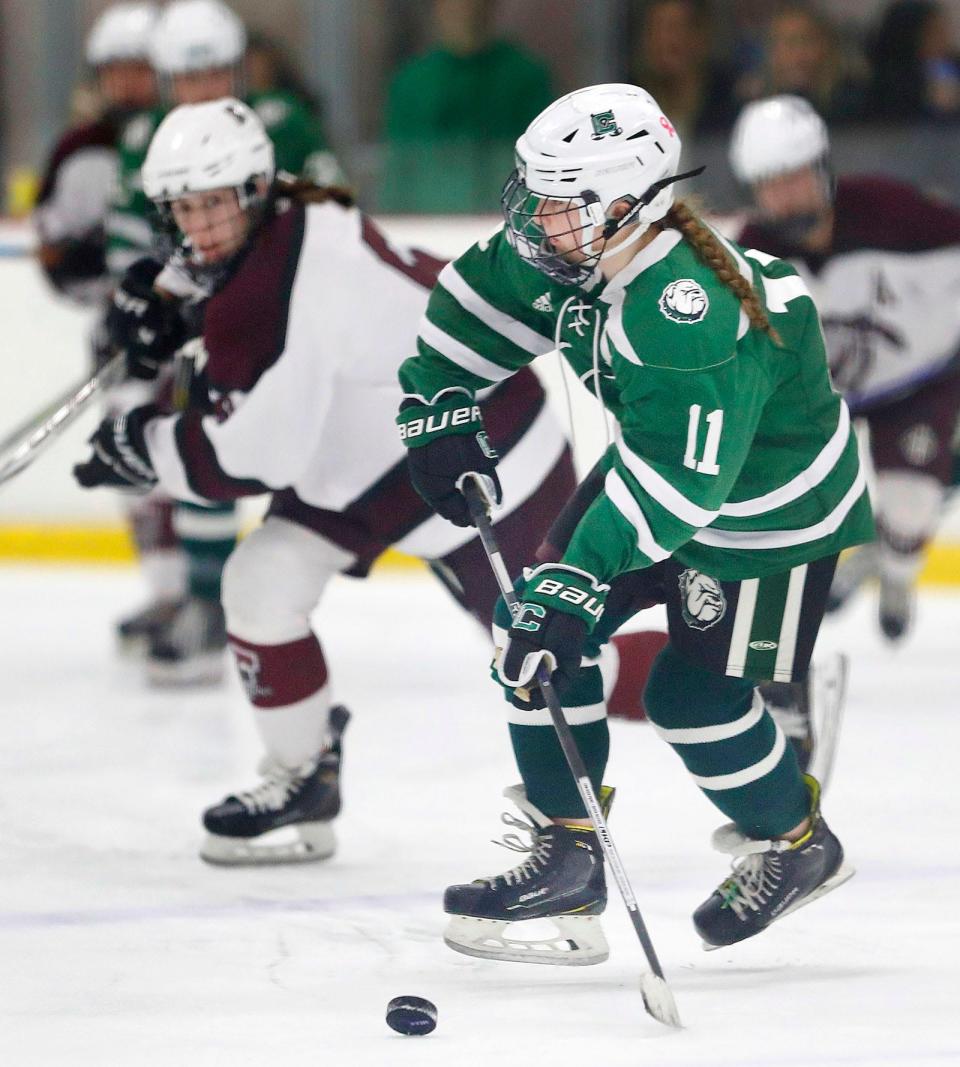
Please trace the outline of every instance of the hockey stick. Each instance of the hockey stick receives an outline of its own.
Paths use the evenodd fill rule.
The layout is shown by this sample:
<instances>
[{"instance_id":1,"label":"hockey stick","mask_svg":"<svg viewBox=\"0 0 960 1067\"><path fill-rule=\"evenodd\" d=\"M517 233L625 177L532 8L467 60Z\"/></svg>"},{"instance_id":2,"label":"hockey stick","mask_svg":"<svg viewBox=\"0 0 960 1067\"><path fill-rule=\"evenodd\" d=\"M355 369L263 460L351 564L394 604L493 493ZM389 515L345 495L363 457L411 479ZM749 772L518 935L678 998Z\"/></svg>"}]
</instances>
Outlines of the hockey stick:
<instances>
[{"instance_id":1,"label":"hockey stick","mask_svg":"<svg viewBox=\"0 0 960 1067\"><path fill-rule=\"evenodd\" d=\"M62 402L57 409L38 425L32 425L21 431L18 437L4 442L7 448L0 456L0 485L6 483L31 464L80 416L94 396L103 388L112 384L123 375L125 358L122 352L110 359L102 368Z\"/></svg>"},{"instance_id":2,"label":"hockey stick","mask_svg":"<svg viewBox=\"0 0 960 1067\"><path fill-rule=\"evenodd\" d=\"M31 414L28 418L23 420L0 439L0 456L4 455L7 451L20 443L21 439L30 434L41 424L49 418L75 395L88 379L84 378L73 383L57 397L47 402L37 411Z\"/></svg>"},{"instance_id":3,"label":"hockey stick","mask_svg":"<svg viewBox=\"0 0 960 1067\"><path fill-rule=\"evenodd\" d=\"M586 809L589 814L606 860L612 872L649 966L640 979L641 991L647 1012L662 1023L678 1028L682 1026L673 995L667 983L624 867L608 829L586 768L564 714L547 668L541 662L537 674L537 684L541 689L566 760ZM502 557L488 512L489 502L477 475L465 475L460 486L490 565L505 601L514 617L518 613L520 604Z\"/></svg>"}]
</instances>

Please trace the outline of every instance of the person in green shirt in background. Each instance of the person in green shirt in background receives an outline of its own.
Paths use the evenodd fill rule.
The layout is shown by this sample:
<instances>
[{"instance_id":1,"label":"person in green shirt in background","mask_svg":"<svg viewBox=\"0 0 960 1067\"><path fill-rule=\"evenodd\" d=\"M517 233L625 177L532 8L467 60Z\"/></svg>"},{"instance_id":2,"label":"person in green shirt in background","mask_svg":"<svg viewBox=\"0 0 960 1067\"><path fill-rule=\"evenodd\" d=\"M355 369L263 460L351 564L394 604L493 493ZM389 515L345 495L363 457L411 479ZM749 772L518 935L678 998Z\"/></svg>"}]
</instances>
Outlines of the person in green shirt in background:
<instances>
[{"instance_id":1,"label":"person in green shirt in background","mask_svg":"<svg viewBox=\"0 0 960 1067\"><path fill-rule=\"evenodd\" d=\"M549 73L544 62L510 42L493 37L496 0L433 0L432 13L438 46L401 67L389 87L385 123L385 164L378 202L380 211L402 213L466 213L487 211L499 194L504 174L511 168L516 135L553 99Z\"/></svg>"},{"instance_id":2,"label":"person in green shirt in background","mask_svg":"<svg viewBox=\"0 0 960 1067\"><path fill-rule=\"evenodd\" d=\"M243 94L247 34L240 18L221 0L174 0L165 7L151 38L150 55L165 104L132 116L121 133L119 173L115 198L106 223L108 239L107 260L109 269L121 282L118 298L158 299L153 285L159 265L158 238L155 215L141 188L140 171L154 132L171 107ZM119 625L121 641L146 647L148 677L158 684L203 684L223 679L226 632L220 598L221 569L236 543L238 521L235 505L160 504L153 500L150 523L134 524L136 540L149 577L149 558L159 549L170 550L171 530L186 556L186 587L172 616L166 602L158 613L156 603ZM313 108L286 88L261 87L243 97L261 118L274 145L277 169L329 185L344 180ZM203 303L199 300L189 311L198 327Z\"/></svg>"}]
</instances>

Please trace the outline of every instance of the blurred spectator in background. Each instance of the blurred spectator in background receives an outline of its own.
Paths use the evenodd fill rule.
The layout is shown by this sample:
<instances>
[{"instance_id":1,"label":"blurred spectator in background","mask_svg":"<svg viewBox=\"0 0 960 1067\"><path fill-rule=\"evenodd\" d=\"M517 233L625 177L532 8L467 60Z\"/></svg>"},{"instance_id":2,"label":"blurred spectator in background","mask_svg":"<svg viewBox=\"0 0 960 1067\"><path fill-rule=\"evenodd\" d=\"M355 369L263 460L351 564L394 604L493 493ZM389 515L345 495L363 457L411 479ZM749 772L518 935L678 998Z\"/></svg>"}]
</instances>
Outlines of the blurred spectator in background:
<instances>
[{"instance_id":1,"label":"blurred spectator in background","mask_svg":"<svg viewBox=\"0 0 960 1067\"><path fill-rule=\"evenodd\" d=\"M115 186L120 132L132 115L156 102L156 82L148 57L149 40L157 18L157 7L151 3L119 3L107 9L94 24L86 42L85 57L95 76L96 114L85 124L72 127L59 140L51 153L40 187L34 217L38 238L37 257L50 283L60 292L81 303L99 303L112 285L107 271L105 221Z\"/></svg>"},{"instance_id":2,"label":"blurred spectator in background","mask_svg":"<svg viewBox=\"0 0 960 1067\"><path fill-rule=\"evenodd\" d=\"M274 93L288 94L301 102L307 112L312 113L319 122L322 115L321 103L295 71L284 48L278 41L259 31L248 32L248 38L245 56L245 85L249 95L258 96Z\"/></svg>"},{"instance_id":3,"label":"blurred spectator in background","mask_svg":"<svg viewBox=\"0 0 960 1067\"><path fill-rule=\"evenodd\" d=\"M960 119L960 63L953 43L948 15L935 0L898 0L887 8L876 35L873 51L874 84L873 107L877 117L886 120L906 120L919 118Z\"/></svg>"},{"instance_id":4,"label":"blurred spectator in background","mask_svg":"<svg viewBox=\"0 0 960 1067\"><path fill-rule=\"evenodd\" d=\"M802 96L812 104L826 121L832 124L861 118L865 114L867 97L866 78L856 79L849 74L849 63L841 50L835 28L827 18L804 0L785 0L776 9L769 23L766 42L765 77L759 95L788 93Z\"/></svg>"},{"instance_id":5,"label":"blurred spectator in background","mask_svg":"<svg viewBox=\"0 0 960 1067\"><path fill-rule=\"evenodd\" d=\"M553 100L548 68L540 59L494 34L495 0L432 0L432 23L438 46L401 67L389 85L385 124L386 153L378 207L386 212L488 212L496 210L504 175L512 170L514 144L529 122Z\"/></svg>"},{"instance_id":6,"label":"blurred spectator in background","mask_svg":"<svg viewBox=\"0 0 960 1067\"><path fill-rule=\"evenodd\" d=\"M676 125L683 139L728 129L736 117L735 80L734 71L712 59L713 23L710 0L645 0L638 8L639 23L636 32L631 35L634 44L629 80L649 91Z\"/></svg>"}]
</instances>

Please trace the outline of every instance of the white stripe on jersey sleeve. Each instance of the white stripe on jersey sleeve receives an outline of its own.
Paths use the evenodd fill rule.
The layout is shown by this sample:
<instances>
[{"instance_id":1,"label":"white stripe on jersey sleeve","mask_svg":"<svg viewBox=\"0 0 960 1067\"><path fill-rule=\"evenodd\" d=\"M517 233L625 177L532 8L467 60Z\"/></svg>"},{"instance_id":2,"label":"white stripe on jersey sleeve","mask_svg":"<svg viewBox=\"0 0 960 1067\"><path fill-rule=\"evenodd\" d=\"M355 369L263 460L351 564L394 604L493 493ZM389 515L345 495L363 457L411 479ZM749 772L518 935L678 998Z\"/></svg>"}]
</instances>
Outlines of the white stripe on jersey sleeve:
<instances>
[{"instance_id":1,"label":"white stripe on jersey sleeve","mask_svg":"<svg viewBox=\"0 0 960 1067\"><path fill-rule=\"evenodd\" d=\"M552 339L543 336L515 318L493 306L471 287L456 269L454 263L449 263L439 274L438 283L466 310L490 328L527 352L535 356L551 351L554 347Z\"/></svg>"},{"instance_id":2,"label":"white stripe on jersey sleeve","mask_svg":"<svg viewBox=\"0 0 960 1067\"><path fill-rule=\"evenodd\" d=\"M635 529L637 537L636 543L638 550L654 562L659 562L669 558L671 554L656 542L649 525L638 503L616 470L610 470L605 478L605 491L612 504Z\"/></svg>"},{"instance_id":3,"label":"white stripe on jersey sleeve","mask_svg":"<svg viewBox=\"0 0 960 1067\"><path fill-rule=\"evenodd\" d=\"M466 345L447 334L437 326L425 315L419 325L419 336L426 344L454 363L473 374L491 382L499 382L511 376L516 371L501 366L485 358Z\"/></svg>"},{"instance_id":4,"label":"white stripe on jersey sleeve","mask_svg":"<svg viewBox=\"0 0 960 1067\"><path fill-rule=\"evenodd\" d=\"M174 415L155 419L146 424L144 435L151 463L164 490L176 499L194 503L209 503L205 499L196 495L190 487L186 472L175 439L174 432L179 416Z\"/></svg>"},{"instance_id":5,"label":"white stripe on jersey sleeve","mask_svg":"<svg viewBox=\"0 0 960 1067\"><path fill-rule=\"evenodd\" d=\"M720 512L705 509L697 505L682 494L652 467L628 447L621 436L617 442L618 453L623 463L644 490L662 507L688 526L699 528L709 526L717 517Z\"/></svg>"}]
</instances>

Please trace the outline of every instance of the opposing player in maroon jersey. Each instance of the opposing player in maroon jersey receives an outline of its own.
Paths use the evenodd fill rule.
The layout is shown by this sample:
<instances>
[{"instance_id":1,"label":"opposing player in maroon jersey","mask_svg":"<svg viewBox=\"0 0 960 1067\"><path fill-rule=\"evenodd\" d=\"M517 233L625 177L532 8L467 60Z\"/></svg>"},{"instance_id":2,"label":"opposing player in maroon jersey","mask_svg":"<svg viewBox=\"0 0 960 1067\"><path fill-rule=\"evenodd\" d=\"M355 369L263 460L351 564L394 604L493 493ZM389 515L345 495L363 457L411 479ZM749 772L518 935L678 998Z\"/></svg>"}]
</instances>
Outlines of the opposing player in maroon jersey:
<instances>
[{"instance_id":1,"label":"opposing player in maroon jersey","mask_svg":"<svg viewBox=\"0 0 960 1067\"><path fill-rule=\"evenodd\" d=\"M960 406L960 211L901 182L883 177L834 177L830 169L827 127L811 106L798 96L777 96L748 105L740 115L732 138L731 161L736 176L752 188L758 214L739 237L740 243L791 261L804 277L820 310L833 379L854 415L866 422L876 477L873 497L878 539L841 561L832 591L832 606L839 607L868 576L880 576L879 625L889 640L900 640L909 630L914 609L915 585L926 547L937 530L953 466L951 442Z\"/></svg>"},{"instance_id":2,"label":"opposing player in maroon jersey","mask_svg":"<svg viewBox=\"0 0 960 1067\"><path fill-rule=\"evenodd\" d=\"M434 514L412 487L392 417L402 398L396 372L412 344L442 262L422 252L393 245L344 191L274 177L273 147L258 117L245 104L229 99L174 109L158 129L143 168L144 189L168 218L184 259L205 300L201 339L189 343L203 368L203 384L184 413L171 415L150 404L103 423L92 440L95 454L76 471L81 484L145 489L158 484L178 499L226 501L270 492L266 521L239 544L224 571L223 598L230 643L266 749L262 782L206 811L204 859L227 864L323 859L335 849L330 822L339 809L340 734L347 718L333 700L324 653L309 618L334 574L362 577L389 545L425 559L460 603L488 628L498 590L474 530L454 527ZM569 448L536 377L527 369L480 397L491 447L500 454L499 477L510 489L511 506L498 513L497 528L513 566L532 555L575 483ZM129 354L155 367L162 353L142 336L177 337L178 330L165 321L178 310L159 296L130 308ZM371 667L376 663L372 624Z\"/></svg>"}]
</instances>

